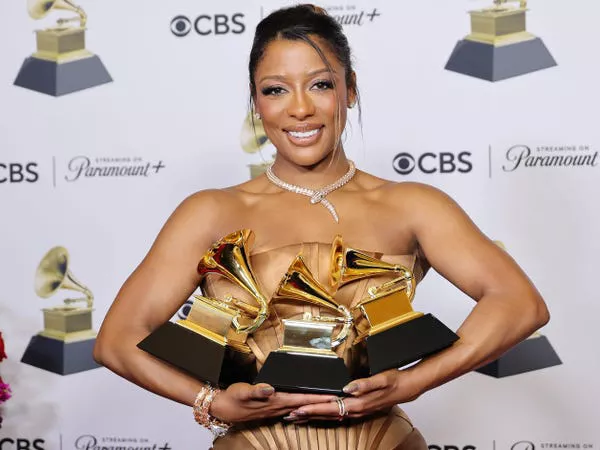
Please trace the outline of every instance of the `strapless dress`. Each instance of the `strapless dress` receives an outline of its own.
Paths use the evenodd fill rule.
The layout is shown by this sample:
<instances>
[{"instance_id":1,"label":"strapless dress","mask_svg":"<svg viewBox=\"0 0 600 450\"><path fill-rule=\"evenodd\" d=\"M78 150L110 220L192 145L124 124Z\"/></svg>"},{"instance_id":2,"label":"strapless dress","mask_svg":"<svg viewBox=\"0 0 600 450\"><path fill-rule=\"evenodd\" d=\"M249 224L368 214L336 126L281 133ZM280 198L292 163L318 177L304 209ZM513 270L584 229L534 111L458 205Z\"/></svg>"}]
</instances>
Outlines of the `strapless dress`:
<instances>
[{"instance_id":1,"label":"strapless dress","mask_svg":"<svg viewBox=\"0 0 600 450\"><path fill-rule=\"evenodd\" d=\"M300 424L288 423L281 418L237 424L224 436L216 439L213 444L213 450L238 450L254 449L267 450L296 449L335 450L350 449L354 450L387 449L426 450L428 445L401 408L394 406L388 410L377 413L366 418L327 422L313 421ZM250 259L253 271L267 298L271 297L293 259L301 252L313 276L325 286L329 285L330 256L331 244L319 243L300 243L251 254ZM247 342L256 358L257 369L261 368L270 352L278 349L282 343L282 318L301 318L304 312L309 312L315 316L320 314L321 307L295 302L276 302L270 306L270 316L257 331L248 336ZM393 275L366 278L341 286L335 294L335 301L350 308L367 296L368 287L393 279ZM249 294L224 277L212 274L205 278L202 288L204 294L211 297L222 298L229 294L241 299L247 299ZM401 264L412 270L417 283L424 277L427 268L417 254L399 255L385 255L380 253L364 252L384 261ZM356 336L352 330L346 341L334 350L348 364L353 357L351 344ZM322 314L330 314L329 310Z\"/></svg>"}]
</instances>

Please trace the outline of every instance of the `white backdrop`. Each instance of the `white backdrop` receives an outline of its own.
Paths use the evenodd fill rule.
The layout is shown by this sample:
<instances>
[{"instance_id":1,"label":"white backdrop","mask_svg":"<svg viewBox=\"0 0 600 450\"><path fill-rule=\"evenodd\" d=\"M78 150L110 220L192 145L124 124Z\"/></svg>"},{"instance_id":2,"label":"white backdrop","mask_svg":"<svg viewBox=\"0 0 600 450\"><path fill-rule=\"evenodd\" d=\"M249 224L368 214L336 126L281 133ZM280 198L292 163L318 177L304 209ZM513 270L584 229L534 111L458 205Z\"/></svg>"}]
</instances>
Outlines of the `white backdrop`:
<instances>
[{"instance_id":1,"label":"white backdrop","mask_svg":"<svg viewBox=\"0 0 600 450\"><path fill-rule=\"evenodd\" d=\"M4 333L9 359L0 365L1 376L12 385L14 397L4 406L0 443L1 450L97 448L124 439L137 446L179 449L208 448L211 436L194 423L190 410L141 390L102 368L63 377L19 362L30 338L43 328L41 308L59 305L68 292L44 300L34 295L33 276L40 259L52 246L63 245L70 251L73 274L94 292L94 326L97 330L119 287L141 259L169 214L184 197L199 189L237 184L249 178L248 165L261 162L261 155L242 152L239 136L247 105L247 61L255 26L262 15L289 2L173 0L152 5L112 0L80 2L88 15L87 48L100 56L115 82L56 98L12 85L24 58L36 50L33 31L50 25L64 12L36 22L27 15L25 1L4 2L0 32L0 178L0 209L0 278L5 288L0 296L0 330ZM363 113L362 136L354 111L345 149L361 169L392 180L416 180L434 185L453 196L488 236L501 241L538 286L550 308L552 319L543 330L564 364L500 379L472 372L404 406L431 446L507 450L521 440L539 448L598 448L600 408L597 316L600 312L596 282L600 247L599 164L582 167L521 167L508 172L507 150L516 145L528 145L535 155L539 146L586 146L580 153L593 155L600 147L596 108L600 102L597 20L600 10L596 2L529 1L528 30L542 38L559 65L555 67L494 83L443 70L455 43L469 33L469 10L489 6L487 1L355 1L325 2L324 6L364 13L361 25L345 25L355 56ZM415 309L431 312L456 329L472 307L472 301L432 271L416 294ZM141 158L142 163L166 167L149 170L147 177L73 177L68 162L81 155L90 158ZM408 176L395 172L392 160L400 152L463 155L472 165L471 171L427 174L416 167ZM180 14L190 17L243 14L244 32L176 37L170 30L171 19ZM30 164L39 177L32 182L9 176L9 164ZM426 159L426 168L435 166L440 157ZM274 151L268 146L262 153L268 159Z\"/></svg>"}]
</instances>

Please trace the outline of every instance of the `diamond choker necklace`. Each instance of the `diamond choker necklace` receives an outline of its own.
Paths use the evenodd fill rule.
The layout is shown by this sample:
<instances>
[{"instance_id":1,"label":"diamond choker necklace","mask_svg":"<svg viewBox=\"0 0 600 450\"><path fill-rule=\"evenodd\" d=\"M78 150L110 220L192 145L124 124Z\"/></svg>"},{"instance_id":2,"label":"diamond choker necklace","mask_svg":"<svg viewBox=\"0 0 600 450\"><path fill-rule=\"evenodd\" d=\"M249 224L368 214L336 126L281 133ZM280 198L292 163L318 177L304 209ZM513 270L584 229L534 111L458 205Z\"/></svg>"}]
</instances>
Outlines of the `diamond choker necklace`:
<instances>
[{"instance_id":1,"label":"diamond choker necklace","mask_svg":"<svg viewBox=\"0 0 600 450\"><path fill-rule=\"evenodd\" d=\"M356 170L354 163L350 160L348 160L349 168L346 174L333 183L322 188L318 189L309 189L284 182L275 175L272 170L272 165L268 167L266 173L267 177L272 183L285 190L310 197L311 204L319 203L326 207L333 217L337 224L339 222L339 218L334 207L325 197L333 191L340 188L350 181L355 174Z\"/></svg>"}]
</instances>

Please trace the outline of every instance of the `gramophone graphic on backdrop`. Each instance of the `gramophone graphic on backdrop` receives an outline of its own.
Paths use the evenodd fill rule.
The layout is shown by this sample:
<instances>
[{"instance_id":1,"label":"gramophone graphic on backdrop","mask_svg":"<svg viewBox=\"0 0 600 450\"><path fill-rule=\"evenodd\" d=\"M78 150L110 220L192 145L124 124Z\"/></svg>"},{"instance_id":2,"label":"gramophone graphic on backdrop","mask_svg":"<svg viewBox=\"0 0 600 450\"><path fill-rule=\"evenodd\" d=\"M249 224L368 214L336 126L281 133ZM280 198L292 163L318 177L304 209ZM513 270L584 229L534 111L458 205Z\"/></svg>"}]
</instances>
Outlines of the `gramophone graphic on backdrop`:
<instances>
[{"instance_id":1,"label":"gramophone graphic on backdrop","mask_svg":"<svg viewBox=\"0 0 600 450\"><path fill-rule=\"evenodd\" d=\"M494 82L556 66L556 62L541 39L528 32L526 26L527 0L494 0L494 6L478 10L470 11L471 21L471 33L457 43L445 67L447 70ZM511 3L519 3L519 6L510 6Z\"/></svg>"},{"instance_id":2,"label":"gramophone graphic on backdrop","mask_svg":"<svg viewBox=\"0 0 600 450\"><path fill-rule=\"evenodd\" d=\"M33 336L22 358L21 362L52 372L63 375L90 370L100 367L93 359L93 349L96 337L96 333L92 328L93 295L91 291L81 283L76 280L69 269L69 253L64 247L54 247L43 257L35 273L35 292L39 297L48 298L63 289L73 290L82 293L83 297L71 299L65 299L63 305L55 307L43 309L44 325L44 330ZM83 302L84 306L76 305Z\"/></svg>"},{"instance_id":3,"label":"gramophone graphic on backdrop","mask_svg":"<svg viewBox=\"0 0 600 450\"><path fill-rule=\"evenodd\" d=\"M98 56L85 49L85 37L87 14L70 0L28 0L27 4L29 15L36 20L44 18L52 11L65 10L77 13L76 17L58 19L56 26L36 31L37 43L37 51L25 59L13 85L15 85L56 97L111 82L112 78ZM70 26L66 24L79 21L78 26Z\"/></svg>"},{"instance_id":4,"label":"gramophone graphic on backdrop","mask_svg":"<svg viewBox=\"0 0 600 450\"><path fill-rule=\"evenodd\" d=\"M270 142L264 129L261 119L251 112L247 114L242 126L240 137L241 148L247 153L253 154L261 151ZM251 179L255 178L264 173L272 162L263 160L263 163L253 164L249 164L250 174Z\"/></svg>"}]
</instances>

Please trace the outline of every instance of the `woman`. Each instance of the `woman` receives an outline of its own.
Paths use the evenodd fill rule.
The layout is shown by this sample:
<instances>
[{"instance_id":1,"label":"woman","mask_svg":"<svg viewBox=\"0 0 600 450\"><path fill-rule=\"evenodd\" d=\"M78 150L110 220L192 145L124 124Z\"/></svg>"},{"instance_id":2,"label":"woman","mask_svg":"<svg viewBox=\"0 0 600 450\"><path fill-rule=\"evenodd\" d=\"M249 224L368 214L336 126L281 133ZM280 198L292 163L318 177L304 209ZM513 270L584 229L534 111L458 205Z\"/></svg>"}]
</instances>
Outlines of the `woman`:
<instances>
[{"instance_id":1,"label":"woman","mask_svg":"<svg viewBox=\"0 0 600 450\"><path fill-rule=\"evenodd\" d=\"M195 408L195 418L218 433L214 449L277 448L396 448L427 449L425 441L397 404L412 401L425 392L493 360L546 323L550 317L540 294L510 257L485 237L451 199L432 187L414 183L393 183L355 169L345 155L340 141L348 109L357 103L358 93L348 45L340 26L320 8L304 5L275 11L258 25L250 58L249 71L252 109L278 153L269 173L228 189L201 191L184 200L165 224L147 256L122 287L101 328L94 353L97 360L116 373L153 392ZM458 330L460 340L451 347L403 371L391 370L351 382L344 390L350 395L342 402L331 396L275 392L271 385L236 383L221 391L213 390L135 348L138 342L173 315L201 282L196 266L206 250L223 236L240 229L251 229L257 238L252 257L253 267L269 298L293 257L301 251L316 277L326 279L332 237L341 235L346 243L389 261L406 264L420 280L430 266L478 303ZM282 323L272 316L248 340L260 367L271 350L278 348ZM341 287L335 299L349 307L362 298L368 285ZM224 294L228 281L222 278L204 285L210 296ZM330 189L309 201L310 191L331 185ZM301 305L291 310L288 304L287 316L302 315ZM348 359L348 344L337 349L339 355Z\"/></svg>"}]
</instances>

